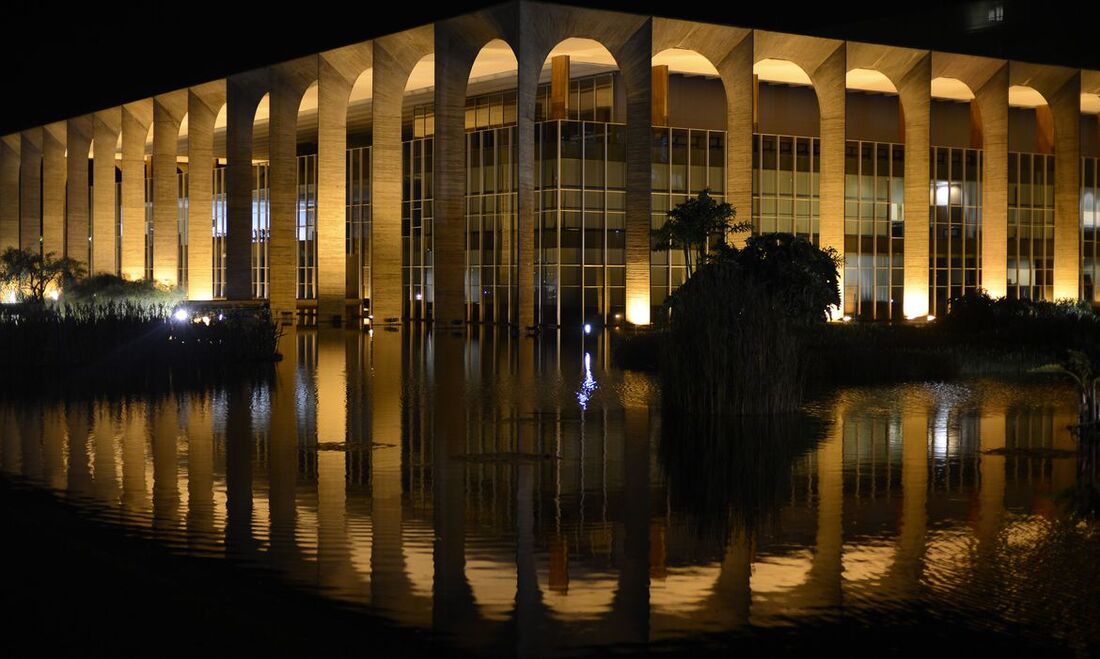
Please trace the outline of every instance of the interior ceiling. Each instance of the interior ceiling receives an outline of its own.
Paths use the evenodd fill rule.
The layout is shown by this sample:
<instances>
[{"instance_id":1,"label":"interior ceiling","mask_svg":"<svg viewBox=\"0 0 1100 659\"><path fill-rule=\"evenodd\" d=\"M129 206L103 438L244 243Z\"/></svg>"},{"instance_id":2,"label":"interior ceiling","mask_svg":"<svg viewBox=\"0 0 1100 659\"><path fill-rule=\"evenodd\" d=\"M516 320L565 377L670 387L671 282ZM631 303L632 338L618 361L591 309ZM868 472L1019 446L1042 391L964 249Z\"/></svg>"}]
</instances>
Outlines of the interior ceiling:
<instances>
[{"instance_id":1,"label":"interior ceiling","mask_svg":"<svg viewBox=\"0 0 1100 659\"><path fill-rule=\"evenodd\" d=\"M1043 96L1037 91L1030 87L1017 85L1009 87L1009 103L1010 107L1031 108L1046 105L1047 103Z\"/></svg>"},{"instance_id":2,"label":"interior ceiling","mask_svg":"<svg viewBox=\"0 0 1100 659\"><path fill-rule=\"evenodd\" d=\"M718 71L708 59L696 52L691 50L674 48L662 51L654 56L652 62L654 66L667 65L671 73L677 73L687 75L694 75L710 77L718 77Z\"/></svg>"}]
</instances>

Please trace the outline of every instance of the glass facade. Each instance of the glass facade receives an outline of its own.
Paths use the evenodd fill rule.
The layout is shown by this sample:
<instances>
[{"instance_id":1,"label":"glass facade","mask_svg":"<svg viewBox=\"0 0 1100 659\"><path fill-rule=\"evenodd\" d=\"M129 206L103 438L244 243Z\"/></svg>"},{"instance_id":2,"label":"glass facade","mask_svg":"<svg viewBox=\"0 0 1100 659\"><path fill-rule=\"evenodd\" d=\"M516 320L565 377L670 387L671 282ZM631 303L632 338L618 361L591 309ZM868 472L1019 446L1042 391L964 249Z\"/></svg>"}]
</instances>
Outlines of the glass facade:
<instances>
[{"instance_id":1,"label":"glass facade","mask_svg":"<svg viewBox=\"0 0 1100 659\"><path fill-rule=\"evenodd\" d=\"M904 154L903 145L848 140L845 149L845 225L843 302L845 315L865 320L903 320Z\"/></svg>"},{"instance_id":2,"label":"glass facade","mask_svg":"<svg viewBox=\"0 0 1100 659\"><path fill-rule=\"evenodd\" d=\"M516 262L517 179L518 170L515 158L516 134L513 99L512 125L474 129L466 133L467 178L466 203L465 296L468 320L487 322L506 322L511 316L511 291L515 288ZM484 114L486 120L504 120L508 116L503 111L493 117L479 105L477 114Z\"/></svg>"},{"instance_id":3,"label":"glass facade","mask_svg":"<svg viewBox=\"0 0 1100 659\"><path fill-rule=\"evenodd\" d=\"M567 102L567 119L578 121L612 122L616 119L615 110L615 89L617 74L605 73L571 80L569 95ZM549 83L538 86L536 94L536 111L535 122L550 120L551 92Z\"/></svg>"},{"instance_id":4,"label":"glass facade","mask_svg":"<svg viewBox=\"0 0 1100 659\"><path fill-rule=\"evenodd\" d=\"M979 289L981 278L981 207L982 151L978 149L932 147L930 161L930 186L929 301L931 313L938 316L946 314L951 299Z\"/></svg>"},{"instance_id":5,"label":"glass facade","mask_svg":"<svg viewBox=\"0 0 1100 659\"><path fill-rule=\"evenodd\" d=\"M269 272L268 249L270 234L270 192L269 163L264 162L253 165L252 220L252 260L251 258L253 298L262 299L268 297Z\"/></svg>"},{"instance_id":6,"label":"glass facade","mask_svg":"<svg viewBox=\"0 0 1100 659\"><path fill-rule=\"evenodd\" d=\"M225 299L226 259L227 209L226 166L217 163L213 171L212 194L212 232L213 236L212 257L212 296L216 299Z\"/></svg>"},{"instance_id":7,"label":"glass facade","mask_svg":"<svg viewBox=\"0 0 1100 659\"><path fill-rule=\"evenodd\" d=\"M536 317L541 323L560 324L587 322L606 323L625 311L625 244L626 126L621 124L589 121L557 120L536 123L535 154L535 184L537 223L535 237Z\"/></svg>"},{"instance_id":8,"label":"glass facade","mask_svg":"<svg viewBox=\"0 0 1100 659\"><path fill-rule=\"evenodd\" d=\"M651 147L652 159L652 213L651 230L661 229L667 219L667 211L708 187L713 198L720 202L725 200L725 174L726 158L725 131L654 127ZM655 309L662 306L668 295L686 281L686 266L682 249L654 249L651 254L651 304Z\"/></svg>"},{"instance_id":9,"label":"glass facade","mask_svg":"<svg viewBox=\"0 0 1100 659\"><path fill-rule=\"evenodd\" d=\"M1054 212L1054 156L1049 154L1021 153L1010 152L1008 158L1008 195L1007 296L1011 298L1053 300Z\"/></svg>"},{"instance_id":10,"label":"glass facade","mask_svg":"<svg viewBox=\"0 0 1100 659\"><path fill-rule=\"evenodd\" d=\"M787 232L804 237L816 245L819 241L819 217L820 139L815 137L802 137L762 134L753 134L752 220L757 233Z\"/></svg>"},{"instance_id":11,"label":"glass facade","mask_svg":"<svg viewBox=\"0 0 1100 659\"><path fill-rule=\"evenodd\" d=\"M1100 278L1100 158L1092 157L1083 157L1081 164L1081 247L1082 253L1081 298L1091 303L1100 302L1100 292L1097 288L1097 283Z\"/></svg>"},{"instance_id":12,"label":"glass facade","mask_svg":"<svg viewBox=\"0 0 1100 659\"><path fill-rule=\"evenodd\" d=\"M188 246L189 242L188 221L189 199L189 184L188 171L177 171L177 206L178 210L177 217L177 276L178 286L185 290L187 289L188 275Z\"/></svg>"},{"instance_id":13,"label":"glass facade","mask_svg":"<svg viewBox=\"0 0 1100 659\"><path fill-rule=\"evenodd\" d=\"M360 147L347 150L346 227L346 247L349 290L356 291L355 296L362 300L369 301L371 296L370 286L371 248L370 238L371 234L371 147Z\"/></svg>"},{"instance_id":14,"label":"glass facade","mask_svg":"<svg viewBox=\"0 0 1100 659\"><path fill-rule=\"evenodd\" d=\"M420 136L403 143L402 209L403 291L404 306L403 314L406 319L425 320L430 318L434 291L432 266L433 252L432 220L433 214L432 196L433 158L434 141L432 137ZM418 130L434 130L434 120L425 115L422 125Z\"/></svg>"},{"instance_id":15,"label":"glass facade","mask_svg":"<svg viewBox=\"0 0 1100 659\"><path fill-rule=\"evenodd\" d=\"M317 257L316 224L317 178L317 154L297 156L296 244L296 299L316 299L316 269Z\"/></svg>"}]
</instances>

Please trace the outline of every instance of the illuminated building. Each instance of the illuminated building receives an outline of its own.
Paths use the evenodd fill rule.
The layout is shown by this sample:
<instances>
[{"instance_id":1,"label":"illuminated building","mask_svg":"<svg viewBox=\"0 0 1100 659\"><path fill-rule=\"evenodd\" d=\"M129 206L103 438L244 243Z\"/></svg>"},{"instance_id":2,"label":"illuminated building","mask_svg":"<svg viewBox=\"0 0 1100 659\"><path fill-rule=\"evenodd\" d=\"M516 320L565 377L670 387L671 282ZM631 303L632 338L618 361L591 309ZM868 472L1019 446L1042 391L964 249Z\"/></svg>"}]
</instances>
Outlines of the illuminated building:
<instances>
[{"instance_id":1,"label":"illuminated building","mask_svg":"<svg viewBox=\"0 0 1100 659\"><path fill-rule=\"evenodd\" d=\"M1097 301L1100 71L527 2L514 2L4 136L0 164L0 244L75 256L97 271L184 286L190 299L266 299L279 314L306 310L324 320L370 315L377 324L432 318L437 323L494 322L526 327L580 322L645 324L686 275L681 253L652 250L650 234L670 206L707 187L761 231L792 231L843 256L842 313L859 319L894 320L943 314L951 297L981 287L996 296Z\"/></svg>"}]
</instances>

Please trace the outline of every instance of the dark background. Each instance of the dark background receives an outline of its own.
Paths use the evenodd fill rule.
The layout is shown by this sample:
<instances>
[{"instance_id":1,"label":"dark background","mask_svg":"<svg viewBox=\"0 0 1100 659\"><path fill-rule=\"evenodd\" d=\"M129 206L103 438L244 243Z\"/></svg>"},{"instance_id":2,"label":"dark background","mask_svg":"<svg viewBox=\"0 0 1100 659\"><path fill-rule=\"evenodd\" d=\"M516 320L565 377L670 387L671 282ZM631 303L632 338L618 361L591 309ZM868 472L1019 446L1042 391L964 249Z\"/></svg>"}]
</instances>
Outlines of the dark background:
<instances>
[{"instance_id":1,"label":"dark background","mask_svg":"<svg viewBox=\"0 0 1100 659\"><path fill-rule=\"evenodd\" d=\"M53 2L16 0L5 6L0 57L4 93L0 109L0 135L223 77L234 73L352 43L498 3L466 0L436 7L427 1L337 3L333 0L291 0L298 12L268 11L275 3L184 2L176 3L116 1L71 5ZM1100 3L1093 0L975 0L967 2L940 0L875 2L824 0L803 4L793 0L697 0L693 2L601 0L586 2L572 0L569 4L743 26L1096 69L1100 69ZM1003 7L1004 21L992 25L985 19L995 6Z\"/></svg>"}]
</instances>

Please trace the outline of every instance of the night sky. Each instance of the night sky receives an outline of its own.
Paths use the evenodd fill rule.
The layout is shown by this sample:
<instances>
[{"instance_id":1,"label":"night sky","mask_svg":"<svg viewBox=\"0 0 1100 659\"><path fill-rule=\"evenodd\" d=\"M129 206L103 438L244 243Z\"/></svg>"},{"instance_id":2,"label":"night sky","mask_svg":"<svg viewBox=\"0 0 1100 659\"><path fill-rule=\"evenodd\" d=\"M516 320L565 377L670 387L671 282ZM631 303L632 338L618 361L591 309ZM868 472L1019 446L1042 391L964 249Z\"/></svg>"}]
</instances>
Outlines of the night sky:
<instances>
[{"instance_id":1,"label":"night sky","mask_svg":"<svg viewBox=\"0 0 1100 659\"><path fill-rule=\"evenodd\" d=\"M434 9L427 3L390 3L387 8L407 6L411 11L380 17L374 14L379 3L363 2L350 5L329 0L310 0L300 3L301 14L285 16L264 15L265 3L250 2L232 6L224 2L139 3L128 0L77 5L19 0L5 6L6 40L0 43L5 92L0 117L0 134L6 134L288 59L371 38L497 3L465 0ZM818 35L1100 69L1100 2L989 0L963 3L944 0L856 2L816 2L797 9L799 3L768 0L684 3L602 0L586 3L573 0L574 4L665 16L674 8L681 18ZM973 16L983 16L994 6L1004 6L1004 24L984 30L973 30ZM310 16L338 16L337 20L313 21ZM189 7L202 8L191 16L179 10ZM167 27L154 31L152 26L159 22Z\"/></svg>"}]
</instances>

